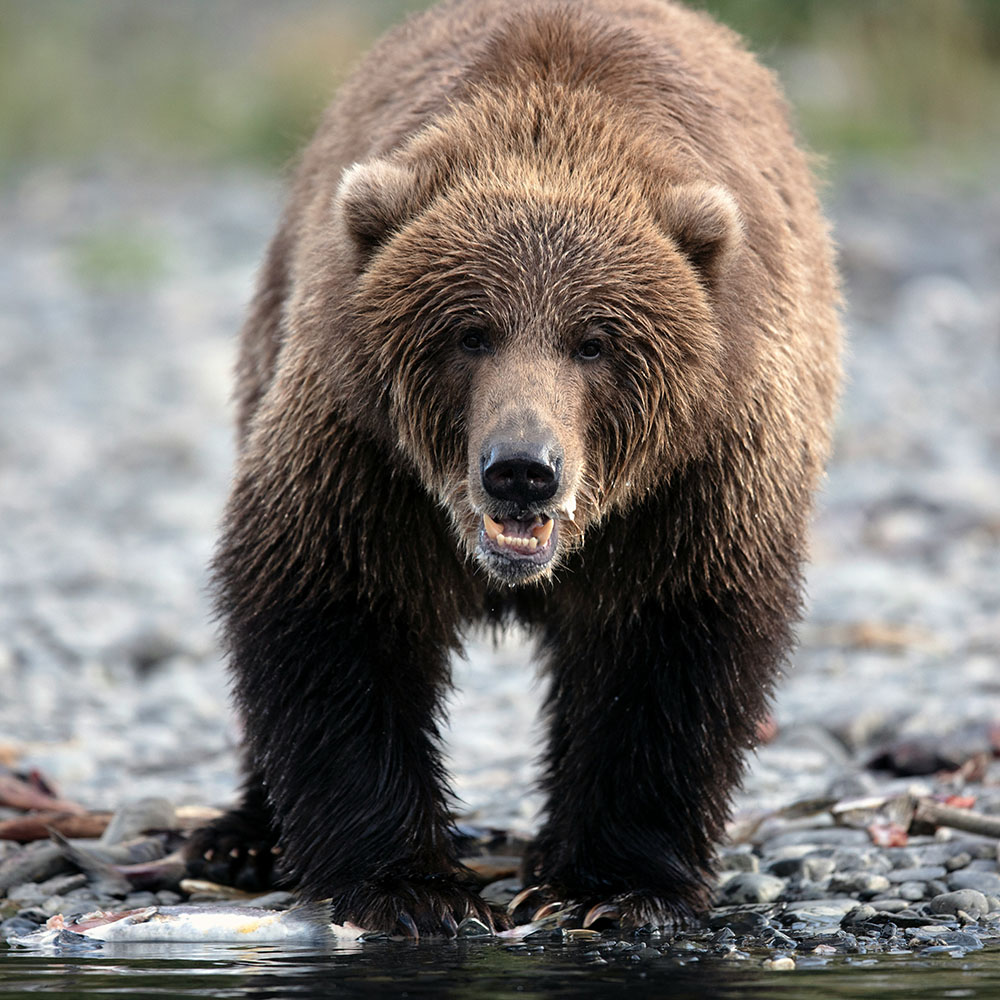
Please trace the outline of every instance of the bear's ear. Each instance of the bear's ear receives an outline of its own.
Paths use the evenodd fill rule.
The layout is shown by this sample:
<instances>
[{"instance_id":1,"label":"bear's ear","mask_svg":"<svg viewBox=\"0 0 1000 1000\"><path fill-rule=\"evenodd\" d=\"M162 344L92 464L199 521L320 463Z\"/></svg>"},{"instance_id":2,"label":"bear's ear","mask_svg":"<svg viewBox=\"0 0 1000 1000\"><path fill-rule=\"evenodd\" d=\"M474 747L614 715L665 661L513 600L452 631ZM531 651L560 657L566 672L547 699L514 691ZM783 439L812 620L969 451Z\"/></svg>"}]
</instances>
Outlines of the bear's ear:
<instances>
[{"instance_id":1,"label":"bear's ear","mask_svg":"<svg viewBox=\"0 0 1000 1000\"><path fill-rule=\"evenodd\" d=\"M735 200L731 193L723 187L706 183L690 183L669 188L662 202L662 217L665 229L704 278L710 289L716 286L743 240L744 234L743 221Z\"/></svg>"},{"instance_id":2,"label":"bear's ear","mask_svg":"<svg viewBox=\"0 0 1000 1000\"><path fill-rule=\"evenodd\" d=\"M366 260L419 209L418 186L416 175L410 168L384 159L375 159L353 164L344 171L334 200L334 211L342 220L362 259Z\"/></svg>"}]
</instances>

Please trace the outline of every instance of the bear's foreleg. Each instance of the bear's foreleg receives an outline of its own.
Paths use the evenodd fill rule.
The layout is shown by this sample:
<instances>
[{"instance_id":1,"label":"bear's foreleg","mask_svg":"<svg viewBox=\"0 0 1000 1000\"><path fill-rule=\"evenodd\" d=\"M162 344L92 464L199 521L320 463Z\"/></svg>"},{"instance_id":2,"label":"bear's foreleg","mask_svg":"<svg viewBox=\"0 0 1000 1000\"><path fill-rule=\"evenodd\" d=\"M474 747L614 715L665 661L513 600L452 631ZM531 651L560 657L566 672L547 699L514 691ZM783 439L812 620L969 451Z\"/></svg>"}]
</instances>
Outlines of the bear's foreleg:
<instances>
[{"instance_id":1,"label":"bear's foreleg","mask_svg":"<svg viewBox=\"0 0 1000 1000\"><path fill-rule=\"evenodd\" d=\"M465 879L453 847L436 722L446 675L446 653L421 640L421 630L393 620L387 609L344 598L314 603L304 595L237 624L229 617L237 699L245 720L249 755L262 776L271 809L280 822L283 873L306 899L330 899L334 922L351 922L363 928L411 935L454 934L458 923L468 914L492 924L492 914Z\"/></svg>"},{"instance_id":2,"label":"bear's foreleg","mask_svg":"<svg viewBox=\"0 0 1000 1000\"><path fill-rule=\"evenodd\" d=\"M683 924L707 908L715 843L723 834L732 791L740 780L745 752L753 745L757 723L765 713L770 684L787 647L795 597L790 589L787 600L766 606L752 597L726 593L722 598L674 598L670 604L648 605L621 620L583 627L570 616L561 623L549 622L546 643L552 682L547 707L551 731L544 785L549 797L548 818L529 861L526 877L545 887L541 896L579 904L582 922L611 918L629 926Z\"/></svg>"}]
</instances>

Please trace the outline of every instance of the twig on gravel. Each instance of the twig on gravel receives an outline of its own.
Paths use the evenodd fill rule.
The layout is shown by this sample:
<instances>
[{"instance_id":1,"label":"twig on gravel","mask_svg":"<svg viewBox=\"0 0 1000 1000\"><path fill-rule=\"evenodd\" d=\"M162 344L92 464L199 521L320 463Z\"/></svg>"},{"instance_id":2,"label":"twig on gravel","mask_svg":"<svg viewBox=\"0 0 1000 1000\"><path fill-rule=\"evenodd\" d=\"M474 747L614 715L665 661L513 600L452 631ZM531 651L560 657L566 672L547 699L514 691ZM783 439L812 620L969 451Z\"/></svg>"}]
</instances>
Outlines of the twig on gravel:
<instances>
[{"instance_id":1,"label":"twig on gravel","mask_svg":"<svg viewBox=\"0 0 1000 1000\"><path fill-rule=\"evenodd\" d=\"M45 810L64 813L81 814L86 812L85 807L78 803L56 797L43 790L37 785L24 780L11 773L0 773L0 805L23 810Z\"/></svg>"},{"instance_id":2,"label":"twig on gravel","mask_svg":"<svg viewBox=\"0 0 1000 1000\"><path fill-rule=\"evenodd\" d=\"M23 843L48 839L51 828L68 838L98 838L103 834L114 813L108 812L71 813L64 811L44 811L0 822L0 840L8 840Z\"/></svg>"},{"instance_id":3,"label":"twig on gravel","mask_svg":"<svg viewBox=\"0 0 1000 1000\"><path fill-rule=\"evenodd\" d=\"M945 806L926 798L919 798L916 803L914 819L935 826L943 826L989 837L1000 838L1000 817L990 816L969 810Z\"/></svg>"}]
</instances>

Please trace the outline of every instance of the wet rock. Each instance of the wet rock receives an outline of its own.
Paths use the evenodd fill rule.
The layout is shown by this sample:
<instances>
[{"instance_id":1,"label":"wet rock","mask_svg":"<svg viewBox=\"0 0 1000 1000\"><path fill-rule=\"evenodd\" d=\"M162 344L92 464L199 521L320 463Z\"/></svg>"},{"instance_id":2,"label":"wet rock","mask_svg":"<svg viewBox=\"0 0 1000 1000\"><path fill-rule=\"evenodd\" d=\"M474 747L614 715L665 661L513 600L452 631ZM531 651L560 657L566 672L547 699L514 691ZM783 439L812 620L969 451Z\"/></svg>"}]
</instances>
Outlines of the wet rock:
<instances>
[{"instance_id":1,"label":"wet rock","mask_svg":"<svg viewBox=\"0 0 1000 1000\"><path fill-rule=\"evenodd\" d=\"M719 900L720 904L767 903L779 898L786 885L785 880L766 874L748 872L737 874L722 887Z\"/></svg>"},{"instance_id":2,"label":"wet rock","mask_svg":"<svg viewBox=\"0 0 1000 1000\"><path fill-rule=\"evenodd\" d=\"M457 936L461 938L490 937L494 934L488 926L476 918L472 917L465 917L458 926Z\"/></svg>"},{"instance_id":3,"label":"wet rock","mask_svg":"<svg viewBox=\"0 0 1000 1000\"><path fill-rule=\"evenodd\" d=\"M756 910L727 910L723 912L712 913L705 924L710 928L723 930L734 936L759 934L766 928L770 926L770 919L767 913Z\"/></svg>"},{"instance_id":4,"label":"wet rock","mask_svg":"<svg viewBox=\"0 0 1000 1000\"><path fill-rule=\"evenodd\" d=\"M982 942L978 936L972 933L938 925L932 925L920 928L913 928L907 931L907 936L911 942L947 948L959 948L965 950L977 950L983 947Z\"/></svg>"},{"instance_id":5,"label":"wet rock","mask_svg":"<svg viewBox=\"0 0 1000 1000\"><path fill-rule=\"evenodd\" d=\"M876 914L876 910L873 906L866 904L859 904L846 913L843 917L841 922L842 926L847 926L865 923L872 920Z\"/></svg>"},{"instance_id":6,"label":"wet rock","mask_svg":"<svg viewBox=\"0 0 1000 1000\"><path fill-rule=\"evenodd\" d=\"M839 873L831 879L829 886L831 892L861 896L867 898L875 896L888 890L890 886L888 879L883 875L865 871L857 871L855 872Z\"/></svg>"},{"instance_id":7,"label":"wet rock","mask_svg":"<svg viewBox=\"0 0 1000 1000\"><path fill-rule=\"evenodd\" d=\"M783 878L794 878L814 883L823 881L831 876L836 868L834 862L831 858L814 855L810 855L800 858L791 858L772 862L768 866L768 873Z\"/></svg>"},{"instance_id":8,"label":"wet rock","mask_svg":"<svg viewBox=\"0 0 1000 1000\"><path fill-rule=\"evenodd\" d=\"M910 901L895 896L891 897L874 897L868 901L877 910L890 913L901 911L909 907Z\"/></svg>"},{"instance_id":9,"label":"wet rock","mask_svg":"<svg viewBox=\"0 0 1000 1000\"><path fill-rule=\"evenodd\" d=\"M11 937L24 935L32 933L39 927L39 923L20 916L15 916L0 922L0 940L6 940Z\"/></svg>"},{"instance_id":10,"label":"wet rock","mask_svg":"<svg viewBox=\"0 0 1000 1000\"><path fill-rule=\"evenodd\" d=\"M854 909L857 903L854 899L844 897L840 898L817 899L800 901L789 906L783 915L782 921L786 926L798 922L817 924L835 925L839 923L847 913Z\"/></svg>"},{"instance_id":11,"label":"wet rock","mask_svg":"<svg viewBox=\"0 0 1000 1000\"><path fill-rule=\"evenodd\" d=\"M796 969L796 963L794 959L788 956L775 956L774 958L766 959L761 962L762 968L772 971L788 971Z\"/></svg>"},{"instance_id":12,"label":"wet rock","mask_svg":"<svg viewBox=\"0 0 1000 1000\"><path fill-rule=\"evenodd\" d=\"M935 896L930 902L931 912L941 914L957 914L962 910L975 921L989 913L989 903L985 894L973 889L964 889L945 893Z\"/></svg>"}]
</instances>

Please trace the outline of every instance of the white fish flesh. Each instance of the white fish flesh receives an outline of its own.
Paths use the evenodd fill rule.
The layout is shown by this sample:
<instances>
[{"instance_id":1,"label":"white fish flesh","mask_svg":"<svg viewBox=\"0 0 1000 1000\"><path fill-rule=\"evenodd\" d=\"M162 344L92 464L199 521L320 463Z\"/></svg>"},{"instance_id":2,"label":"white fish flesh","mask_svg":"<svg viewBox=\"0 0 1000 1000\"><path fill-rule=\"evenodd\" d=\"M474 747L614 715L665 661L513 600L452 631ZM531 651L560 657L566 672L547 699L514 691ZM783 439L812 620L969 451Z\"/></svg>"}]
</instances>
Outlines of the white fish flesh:
<instances>
[{"instance_id":1,"label":"white fish flesh","mask_svg":"<svg viewBox=\"0 0 1000 1000\"><path fill-rule=\"evenodd\" d=\"M141 942L272 944L323 944L338 939L358 937L362 932L359 928L331 924L326 904L301 904L285 911L220 903L156 906L120 912L97 911L69 920L60 914L50 918L44 926L33 932L8 938L9 944L32 948L85 946L90 942L126 943Z\"/></svg>"}]
</instances>

